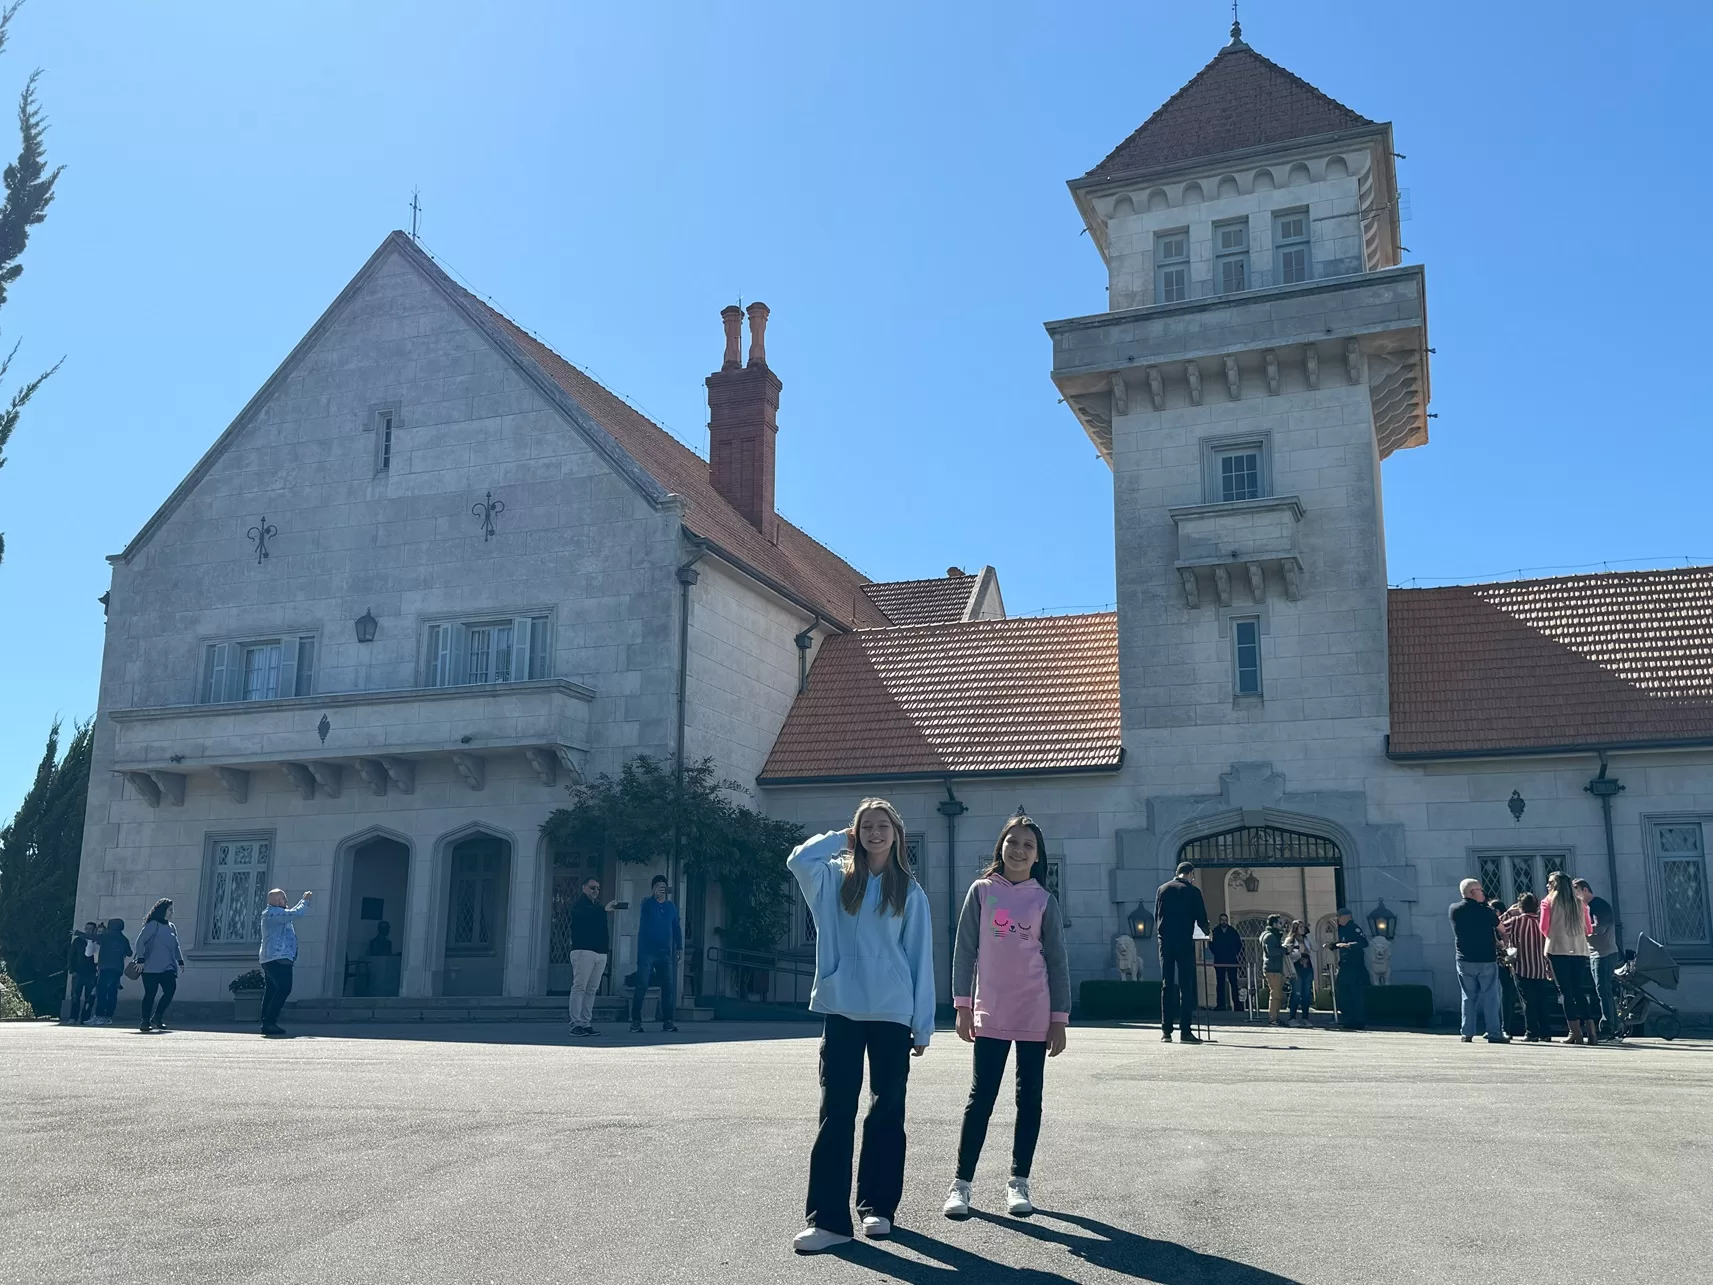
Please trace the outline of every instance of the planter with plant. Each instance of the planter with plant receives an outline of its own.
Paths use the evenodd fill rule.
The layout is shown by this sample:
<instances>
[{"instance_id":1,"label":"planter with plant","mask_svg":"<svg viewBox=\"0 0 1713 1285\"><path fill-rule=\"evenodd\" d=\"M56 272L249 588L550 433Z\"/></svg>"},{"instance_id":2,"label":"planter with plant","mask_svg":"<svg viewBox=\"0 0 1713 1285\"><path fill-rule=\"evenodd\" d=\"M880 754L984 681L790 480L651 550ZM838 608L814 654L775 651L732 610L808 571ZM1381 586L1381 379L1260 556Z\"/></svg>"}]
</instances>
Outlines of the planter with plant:
<instances>
[{"instance_id":1,"label":"planter with plant","mask_svg":"<svg viewBox=\"0 0 1713 1285\"><path fill-rule=\"evenodd\" d=\"M234 1000L234 1020L240 1022L259 1022L265 987L265 976L261 969L257 968L245 972L228 984Z\"/></svg>"}]
</instances>

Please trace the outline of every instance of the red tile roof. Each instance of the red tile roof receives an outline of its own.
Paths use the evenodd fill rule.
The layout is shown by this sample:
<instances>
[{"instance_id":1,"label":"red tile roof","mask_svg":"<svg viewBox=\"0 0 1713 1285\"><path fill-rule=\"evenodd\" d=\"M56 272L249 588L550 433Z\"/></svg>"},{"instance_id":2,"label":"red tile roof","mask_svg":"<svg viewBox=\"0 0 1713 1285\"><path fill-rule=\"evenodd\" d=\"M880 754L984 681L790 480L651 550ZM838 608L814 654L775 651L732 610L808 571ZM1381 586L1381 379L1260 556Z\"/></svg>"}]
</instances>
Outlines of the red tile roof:
<instances>
[{"instance_id":1,"label":"red tile roof","mask_svg":"<svg viewBox=\"0 0 1713 1285\"><path fill-rule=\"evenodd\" d=\"M1164 166L1241 149L1351 129L1374 124L1240 42L1232 42L1090 172L1088 177L1103 177Z\"/></svg>"},{"instance_id":2,"label":"red tile roof","mask_svg":"<svg viewBox=\"0 0 1713 1285\"><path fill-rule=\"evenodd\" d=\"M923 580L869 583L863 586L864 595L895 625L911 625L963 621L978 578L974 573Z\"/></svg>"},{"instance_id":3,"label":"red tile roof","mask_svg":"<svg viewBox=\"0 0 1713 1285\"><path fill-rule=\"evenodd\" d=\"M1713 740L1713 566L1670 570L1614 573L1420 590L1394 590L1389 594L1391 753L1398 756Z\"/></svg>"},{"instance_id":4,"label":"red tile roof","mask_svg":"<svg viewBox=\"0 0 1713 1285\"><path fill-rule=\"evenodd\" d=\"M797 781L1115 769L1122 761L1116 614L1028 617L862 631L828 638L817 654L806 689L795 701L759 779L763 785Z\"/></svg>"}]
</instances>

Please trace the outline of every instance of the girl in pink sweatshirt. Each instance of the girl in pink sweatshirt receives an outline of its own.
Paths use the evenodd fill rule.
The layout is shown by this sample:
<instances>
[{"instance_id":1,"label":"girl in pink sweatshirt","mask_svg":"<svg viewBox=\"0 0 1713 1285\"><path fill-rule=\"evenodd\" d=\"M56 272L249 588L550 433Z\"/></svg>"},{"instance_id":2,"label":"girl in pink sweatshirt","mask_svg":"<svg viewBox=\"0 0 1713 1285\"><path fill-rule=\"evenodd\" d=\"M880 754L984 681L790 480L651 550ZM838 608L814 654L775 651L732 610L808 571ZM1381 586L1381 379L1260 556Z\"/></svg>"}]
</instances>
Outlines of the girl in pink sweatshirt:
<instances>
[{"instance_id":1,"label":"girl in pink sweatshirt","mask_svg":"<svg viewBox=\"0 0 1713 1285\"><path fill-rule=\"evenodd\" d=\"M1031 1214L1030 1172L1041 1121L1045 1058L1063 1052L1070 1005L1070 984L1062 915L1056 900L1037 879L1046 847L1040 828L1021 813L1003 827L989 866L968 890L959 924L953 956L953 988L957 1035L974 1046L974 1075L962 1126L956 1172L943 1208L948 1218L967 1218L970 1212L971 1184L1012 1044L1017 1050L1016 1086L1017 1110L1007 1206L1011 1215Z\"/></svg>"}]
</instances>

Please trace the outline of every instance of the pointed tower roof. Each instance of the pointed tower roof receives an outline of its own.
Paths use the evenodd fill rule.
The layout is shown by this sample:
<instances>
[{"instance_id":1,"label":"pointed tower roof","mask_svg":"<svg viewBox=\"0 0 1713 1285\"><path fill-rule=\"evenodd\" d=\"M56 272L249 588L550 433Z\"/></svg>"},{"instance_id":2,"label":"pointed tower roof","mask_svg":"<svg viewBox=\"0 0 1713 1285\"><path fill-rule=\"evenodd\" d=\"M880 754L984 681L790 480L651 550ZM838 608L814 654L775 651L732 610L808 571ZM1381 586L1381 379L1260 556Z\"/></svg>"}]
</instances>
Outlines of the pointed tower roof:
<instances>
[{"instance_id":1,"label":"pointed tower roof","mask_svg":"<svg viewBox=\"0 0 1713 1285\"><path fill-rule=\"evenodd\" d=\"M1249 47L1235 28L1232 41L1085 177L1095 179L1160 167L1237 150L1376 125Z\"/></svg>"}]
</instances>

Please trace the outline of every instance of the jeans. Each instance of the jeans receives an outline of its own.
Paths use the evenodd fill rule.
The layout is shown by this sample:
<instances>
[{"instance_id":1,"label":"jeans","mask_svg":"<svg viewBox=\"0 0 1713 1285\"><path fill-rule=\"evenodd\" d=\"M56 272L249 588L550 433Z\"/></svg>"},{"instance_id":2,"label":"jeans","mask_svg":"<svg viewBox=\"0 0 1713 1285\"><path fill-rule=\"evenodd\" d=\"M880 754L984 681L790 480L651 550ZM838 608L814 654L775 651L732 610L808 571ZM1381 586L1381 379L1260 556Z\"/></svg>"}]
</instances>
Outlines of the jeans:
<instances>
[{"instance_id":1,"label":"jeans","mask_svg":"<svg viewBox=\"0 0 1713 1285\"><path fill-rule=\"evenodd\" d=\"M1496 1041L1504 1036L1501 1008L1501 987L1497 962L1473 962L1457 960L1456 969L1462 993L1461 1010L1461 1034L1468 1039L1479 1033L1478 1028L1484 1021L1487 1039Z\"/></svg>"},{"instance_id":2,"label":"jeans","mask_svg":"<svg viewBox=\"0 0 1713 1285\"><path fill-rule=\"evenodd\" d=\"M261 966L265 979L264 998L261 1013L261 1026L265 1030L276 1026L284 1005L292 990L294 961L283 959L266 961Z\"/></svg>"},{"instance_id":3,"label":"jeans","mask_svg":"<svg viewBox=\"0 0 1713 1285\"><path fill-rule=\"evenodd\" d=\"M1159 949L1162 972L1161 996L1162 1012L1161 1026L1163 1032L1169 1034L1176 1023L1184 1035L1190 1035L1197 994L1195 951L1193 942L1167 944L1161 941Z\"/></svg>"},{"instance_id":4,"label":"jeans","mask_svg":"<svg viewBox=\"0 0 1713 1285\"><path fill-rule=\"evenodd\" d=\"M1268 1014L1270 1022L1277 1023L1284 998L1285 980L1283 973L1264 973L1264 980L1269 996Z\"/></svg>"},{"instance_id":5,"label":"jeans","mask_svg":"<svg viewBox=\"0 0 1713 1285\"><path fill-rule=\"evenodd\" d=\"M973 1179L992 1112L1000 1089L1011 1041L976 1036L974 1043L974 1064L971 1090L964 1112L957 1159L956 1178L966 1182ZM1040 1130L1045 1061L1048 1047L1045 1041L1016 1041L1016 1110L1011 1172L1012 1177L1029 1177Z\"/></svg>"},{"instance_id":6,"label":"jeans","mask_svg":"<svg viewBox=\"0 0 1713 1285\"><path fill-rule=\"evenodd\" d=\"M1240 1008L1238 964L1224 965L1216 964L1214 968L1216 983L1216 1008L1221 1011ZM1227 1002L1228 993L1230 1002Z\"/></svg>"},{"instance_id":7,"label":"jeans","mask_svg":"<svg viewBox=\"0 0 1713 1285\"><path fill-rule=\"evenodd\" d=\"M659 1020L665 1023L673 1021L676 997L676 960L674 952L669 949L665 951L652 951L640 953L633 996L631 1016L633 1023L641 1023L645 993L657 969L660 977Z\"/></svg>"},{"instance_id":8,"label":"jeans","mask_svg":"<svg viewBox=\"0 0 1713 1285\"><path fill-rule=\"evenodd\" d=\"M859 1215L893 1219L902 1194L906 1148L905 1121L906 1092L913 1036L908 1025L882 1021L856 1021L830 1013L826 1018L819 1063L821 1094L818 1130L811 1157L805 1216L811 1225L837 1234L852 1235L849 1201L856 1112L862 1085L864 1056L866 1051L872 1100L864 1121L862 1149L857 1173L856 1202Z\"/></svg>"},{"instance_id":9,"label":"jeans","mask_svg":"<svg viewBox=\"0 0 1713 1285\"><path fill-rule=\"evenodd\" d=\"M608 958L606 953L582 950L569 951L569 961L572 967L573 977L568 1006L570 1024L574 1027L591 1025L595 996L605 972Z\"/></svg>"},{"instance_id":10,"label":"jeans","mask_svg":"<svg viewBox=\"0 0 1713 1285\"><path fill-rule=\"evenodd\" d=\"M1566 1021L1572 1023L1579 1021L1597 1021L1599 1016L1599 1002L1596 992L1590 957L1583 955L1549 955L1548 960L1562 1000Z\"/></svg>"},{"instance_id":11,"label":"jeans","mask_svg":"<svg viewBox=\"0 0 1713 1285\"><path fill-rule=\"evenodd\" d=\"M122 968L106 968L99 970L96 980L94 1015L98 1018L112 1018L116 1009L122 974Z\"/></svg>"},{"instance_id":12,"label":"jeans","mask_svg":"<svg viewBox=\"0 0 1713 1285\"><path fill-rule=\"evenodd\" d=\"M1604 1027L1608 1035L1615 1037L1622 1034L1619 1027L1615 971L1622 961L1622 955L1615 953L1596 957L1594 961L1596 989Z\"/></svg>"},{"instance_id":13,"label":"jeans","mask_svg":"<svg viewBox=\"0 0 1713 1285\"><path fill-rule=\"evenodd\" d=\"M142 973L143 994L140 1029L147 1029L154 1024L164 1024L164 1017L176 992L177 976L176 971L146 972ZM154 1006L158 989L160 996L158 1009Z\"/></svg>"},{"instance_id":14,"label":"jeans","mask_svg":"<svg viewBox=\"0 0 1713 1285\"><path fill-rule=\"evenodd\" d=\"M1295 974L1290 997L1289 1015L1293 1018L1300 1016L1305 1021L1309 1019L1313 993L1313 981L1314 973L1312 968L1305 969L1299 967L1293 969Z\"/></svg>"},{"instance_id":15,"label":"jeans","mask_svg":"<svg viewBox=\"0 0 1713 1285\"><path fill-rule=\"evenodd\" d=\"M1551 1012L1554 996L1553 983L1548 979L1518 977L1517 981L1523 1008L1526 1037L1538 1039L1550 1039Z\"/></svg>"},{"instance_id":16,"label":"jeans","mask_svg":"<svg viewBox=\"0 0 1713 1285\"><path fill-rule=\"evenodd\" d=\"M93 1013L97 990L97 975L93 972L74 973L72 980L69 1016L70 1021L80 1023L86 1022Z\"/></svg>"}]
</instances>

